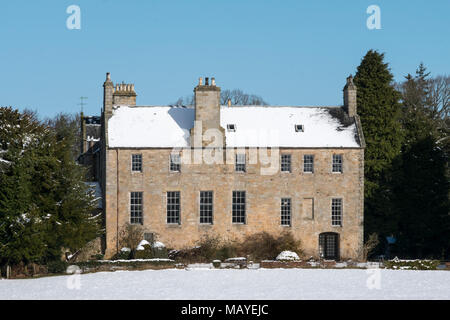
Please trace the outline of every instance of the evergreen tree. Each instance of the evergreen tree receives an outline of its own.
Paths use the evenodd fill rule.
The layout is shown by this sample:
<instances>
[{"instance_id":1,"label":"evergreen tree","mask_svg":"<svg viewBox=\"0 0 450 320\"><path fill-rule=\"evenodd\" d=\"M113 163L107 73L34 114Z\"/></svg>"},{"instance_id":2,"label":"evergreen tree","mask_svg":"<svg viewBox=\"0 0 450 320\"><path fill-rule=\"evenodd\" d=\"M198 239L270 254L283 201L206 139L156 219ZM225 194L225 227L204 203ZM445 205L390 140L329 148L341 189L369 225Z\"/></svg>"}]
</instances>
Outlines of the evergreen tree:
<instances>
[{"instance_id":1,"label":"evergreen tree","mask_svg":"<svg viewBox=\"0 0 450 320\"><path fill-rule=\"evenodd\" d=\"M399 214L398 231L398 248L403 255L410 257L430 257L437 258L448 257L450 245L450 229L449 204L448 155L442 138L444 133L441 129L442 119L435 116L433 101L433 80L429 76L424 65L420 64L415 76L408 74L404 83L400 86L402 94L402 121L406 138L404 142L395 181L396 206Z\"/></svg>"},{"instance_id":2,"label":"evergreen tree","mask_svg":"<svg viewBox=\"0 0 450 320\"><path fill-rule=\"evenodd\" d=\"M52 212L49 228L47 235L47 243L49 243L49 260L56 259L61 253L61 247L73 253L83 247L86 243L100 235L100 216L91 216L97 206L97 202L92 191L83 181L86 174L84 168L76 163L73 158L72 147L72 136L61 136L55 145L57 146L53 153L58 161L51 174L43 175L48 183L42 184L40 188L45 188L37 191L40 194L46 194L46 197L38 199L47 212ZM46 190L46 185L50 186L51 192ZM43 170L49 169L44 165Z\"/></svg>"},{"instance_id":3,"label":"evergreen tree","mask_svg":"<svg viewBox=\"0 0 450 320\"><path fill-rule=\"evenodd\" d=\"M29 113L20 114L17 110L10 108L0 108L0 143L3 166L0 175L0 263L38 262L45 254L46 248L43 231L45 222L38 207L32 201L33 196L32 183L33 168L36 158L36 150L42 149L45 144L45 128L38 123L33 114Z\"/></svg>"},{"instance_id":4,"label":"evergreen tree","mask_svg":"<svg viewBox=\"0 0 450 320\"><path fill-rule=\"evenodd\" d=\"M58 135L56 131L38 122L33 114L22 114L10 108L0 108L0 142L3 167L0 176L0 251L1 263L36 262L45 262L60 259L63 249L77 250L99 235L99 217L91 216L96 204L92 194L88 190L88 186L83 183L84 169L75 163L72 152L71 138Z\"/></svg>"},{"instance_id":5,"label":"evergreen tree","mask_svg":"<svg viewBox=\"0 0 450 320\"><path fill-rule=\"evenodd\" d=\"M365 159L365 235L376 232L383 236L390 235L396 228L396 219L392 204L392 162L399 155L403 138L403 133L399 119L400 115L400 93L393 87L393 76L384 60L384 55L373 50L369 50L358 67L354 82L357 87L357 97L358 113L360 117L366 142Z\"/></svg>"}]
</instances>

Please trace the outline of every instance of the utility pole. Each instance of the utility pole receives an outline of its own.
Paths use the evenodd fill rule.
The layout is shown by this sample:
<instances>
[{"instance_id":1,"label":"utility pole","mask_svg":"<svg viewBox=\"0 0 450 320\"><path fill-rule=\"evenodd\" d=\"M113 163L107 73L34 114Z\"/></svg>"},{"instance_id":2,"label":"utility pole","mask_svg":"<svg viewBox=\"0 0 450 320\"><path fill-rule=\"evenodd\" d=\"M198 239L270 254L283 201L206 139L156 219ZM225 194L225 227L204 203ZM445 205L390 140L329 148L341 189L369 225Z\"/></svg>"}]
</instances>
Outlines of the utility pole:
<instances>
[{"instance_id":1,"label":"utility pole","mask_svg":"<svg viewBox=\"0 0 450 320\"><path fill-rule=\"evenodd\" d=\"M89 98L87 97L85 97L81 96L80 98L80 102L81 103L77 104L81 106L81 113L83 113L84 106L88 104L87 103L83 102Z\"/></svg>"}]
</instances>

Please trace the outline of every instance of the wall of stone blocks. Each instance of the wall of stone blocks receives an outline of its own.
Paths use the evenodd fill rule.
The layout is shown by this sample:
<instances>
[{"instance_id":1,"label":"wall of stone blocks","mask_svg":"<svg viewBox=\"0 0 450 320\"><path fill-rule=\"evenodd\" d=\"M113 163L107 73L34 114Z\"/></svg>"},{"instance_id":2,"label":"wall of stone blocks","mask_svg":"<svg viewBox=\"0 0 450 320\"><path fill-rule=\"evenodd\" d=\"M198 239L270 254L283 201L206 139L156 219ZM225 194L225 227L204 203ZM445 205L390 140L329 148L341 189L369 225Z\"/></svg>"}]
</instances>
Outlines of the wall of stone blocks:
<instances>
[{"instance_id":1,"label":"wall of stone blocks","mask_svg":"<svg viewBox=\"0 0 450 320\"><path fill-rule=\"evenodd\" d=\"M110 257L119 249L117 243L117 231L130 220L130 191L143 191L143 225L147 232L153 232L167 247L178 249L194 245L205 234L209 233L218 235L225 239L240 239L249 234L265 231L277 235L287 230L292 232L296 238L301 240L304 251L307 256L319 257L319 234L323 232L335 232L340 234L340 259L358 259L363 242L363 207L364 149L283 149L279 152L291 154L291 173L278 171L272 175L261 175L261 163L247 164L247 172L243 173L235 172L234 154L228 154L227 163L218 165L181 164L181 172L169 172L169 160L171 149L107 149L105 206L106 222L106 257ZM245 190L247 197L247 224L232 224L232 190ZM166 191L181 191L181 223L176 225L166 224ZM214 201L214 221L212 225L199 224L199 191L213 191ZM290 197L292 202L292 223L290 227L280 226L280 202L283 197ZM343 198L343 224L338 227L331 224L331 198ZM131 172L131 154L143 154L143 172ZM333 154L343 154L343 174L331 172ZM303 173L303 157L306 153L314 155L314 173ZM240 150L247 153L247 163L253 149Z\"/></svg>"}]
</instances>

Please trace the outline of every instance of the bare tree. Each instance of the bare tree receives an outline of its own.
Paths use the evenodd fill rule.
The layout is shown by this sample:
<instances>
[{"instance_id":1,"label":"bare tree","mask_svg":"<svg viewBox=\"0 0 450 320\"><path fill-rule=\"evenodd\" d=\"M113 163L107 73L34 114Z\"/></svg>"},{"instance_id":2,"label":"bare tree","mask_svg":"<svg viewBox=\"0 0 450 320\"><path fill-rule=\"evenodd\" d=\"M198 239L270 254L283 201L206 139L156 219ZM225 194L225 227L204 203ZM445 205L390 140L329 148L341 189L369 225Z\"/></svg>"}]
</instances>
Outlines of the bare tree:
<instances>
[{"instance_id":1,"label":"bare tree","mask_svg":"<svg viewBox=\"0 0 450 320\"><path fill-rule=\"evenodd\" d=\"M450 88L450 76L438 76L429 80L429 105L430 115L435 119L439 119L444 120L449 117Z\"/></svg>"},{"instance_id":2,"label":"bare tree","mask_svg":"<svg viewBox=\"0 0 450 320\"><path fill-rule=\"evenodd\" d=\"M372 233L371 235L370 233L368 240L363 244L361 256L362 256L363 261L367 261L367 259L371 252L378 246L379 242L378 234L376 233Z\"/></svg>"},{"instance_id":3,"label":"bare tree","mask_svg":"<svg viewBox=\"0 0 450 320\"><path fill-rule=\"evenodd\" d=\"M140 225L133 224L127 223L127 224L123 226L119 233L119 245L121 248L124 247L130 248L133 252L136 248L139 244L144 238L144 230L142 226Z\"/></svg>"},{"instance_id":4,"label":"bare tree","mask_svg":"<svg viewBox=\"0 0 450 320\"><path fill-rule=\"evenodd\" d=\"M227 104L227 103L230 98L232 105L268 105L268 103L264 101L262 97L257 95L252 94L248 94L239 89L229 90L228 89L221 92L221 104L223 105Z\"/></svg>"},{"instance_id":5,"label":"bare tree","mask_svg":"<svg viewBox=\"0 0 450 320\"><path fill-rule=\"evenodd\" d=\"M232 90L226 89L221 92L220 101L221 105L226 105L230 99L232 105L270 105L260 96L252 94L248 94L239 89ZM187 106L195 104L194 94L190 96L180 97L176 102L172 104L178 106L185 105Z\"/></svg>"}]
</instances>

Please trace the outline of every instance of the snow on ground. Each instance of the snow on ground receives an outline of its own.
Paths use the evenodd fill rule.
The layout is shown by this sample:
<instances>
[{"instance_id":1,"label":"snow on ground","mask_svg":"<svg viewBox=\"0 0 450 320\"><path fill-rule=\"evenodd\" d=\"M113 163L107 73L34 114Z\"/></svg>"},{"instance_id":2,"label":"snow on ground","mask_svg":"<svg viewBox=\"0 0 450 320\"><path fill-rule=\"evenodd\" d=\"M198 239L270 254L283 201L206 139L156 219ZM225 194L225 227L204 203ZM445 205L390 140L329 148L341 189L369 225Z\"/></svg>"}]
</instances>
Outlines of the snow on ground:
<instances>
[{"instance_id":1,"label":"snow on ground","mask_svg":"<svg viewBox=\"0 0 450 320\"><path fill-rule=\"evenodd\" d=\"M405 271L377 269L380 273L380 289L368 289L367 282L375 284L373 271L350 269L343 270L323 269L266 269L248 270L218 269L193 269L189 270L167 269L165 270L128 271L105 272L80 275L45 277L45 278L19 280L0 280L0 299L166 299L239 299L264 299L287 300L310 299L450 299L450 271ZM79 279L80 289L69 289L77 286Z\"/></svg>"}]
</instances>

